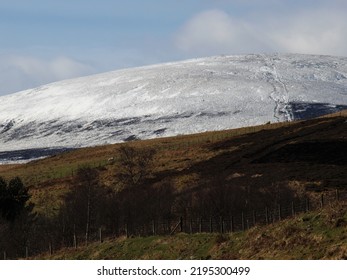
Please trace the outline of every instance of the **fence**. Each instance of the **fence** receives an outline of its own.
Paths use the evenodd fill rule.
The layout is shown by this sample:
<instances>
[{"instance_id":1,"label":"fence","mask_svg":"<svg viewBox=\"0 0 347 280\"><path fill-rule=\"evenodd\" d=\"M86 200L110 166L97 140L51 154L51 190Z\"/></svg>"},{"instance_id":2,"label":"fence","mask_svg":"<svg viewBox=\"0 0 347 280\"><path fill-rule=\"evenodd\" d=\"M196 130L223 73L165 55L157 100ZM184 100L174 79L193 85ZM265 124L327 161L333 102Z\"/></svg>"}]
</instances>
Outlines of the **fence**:
<instances>
[{"instance_id":1,"label":"fence","mask_svg":"<svg viewBox=\"0 0 347 280\"><path fill-rule=\"evenodd\" d=\"M339 201L347 201L347 191L335 190L336 191L326 192L302 199L285 203L279 204L274 207L267 207L260 209L244 211L227 216L213 215L209 216L191 215L187 214L178 218L169 220L153 220L151 224L147 224L139 226L128 224L124 225L120 231L120 235L133 236L167 235L182 232L190 234L199 233L228 233L247 230L255 226L274 223L290 217L294 217L301 213L320 209L327 205L335 203Z\"/></svg>"},{"instance_id":2,"label":"fence","mask_svg":"<svg viewBox=\"0 0 347 280\"><path fill-rule=\"evenodd\" d=\"M125 222L119 225L117 229L111 233L106 228L98 228L90 231L87 240L85 235L77 235L74 233L64 243L56 244L52 241L49 241L44 251L42 247L36 249L26 246L19 255L24 258L46 252L52 255L54 251L66 247L76 248L85 245L89 242L102 242L107 238L115 238L121 236L131 237L136 236L141 237L163 235L172 235L180 232L189 234L202 233L228 233L244 231L256 226L274 223L290 217L294 217L301 213L317 210L340 201L347 201L347 190L336 190L322 193L318 193L302 199L285 203L279 204L274 207L265 207L261 209L242 211L233 215L224 216L218 215L209 215L211 216L193 214L188 212L181 216L175 216L168 219L154 219L148 223L136 224L129 222ZM3 251L3 259L7 259L7 253Z\"/></svg>"}]
</instances>

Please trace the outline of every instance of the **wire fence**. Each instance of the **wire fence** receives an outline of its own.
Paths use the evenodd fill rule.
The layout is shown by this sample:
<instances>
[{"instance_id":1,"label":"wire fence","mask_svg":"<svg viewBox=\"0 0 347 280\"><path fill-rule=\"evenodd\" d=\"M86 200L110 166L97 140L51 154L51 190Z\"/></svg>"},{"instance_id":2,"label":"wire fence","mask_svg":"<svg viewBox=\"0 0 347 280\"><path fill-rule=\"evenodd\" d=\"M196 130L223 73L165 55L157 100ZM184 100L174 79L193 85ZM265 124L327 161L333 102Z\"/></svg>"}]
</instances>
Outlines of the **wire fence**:
<instances>
[{"instance_id":1,"label":"wire fence","mask_svg":"<svg viewBox=\"0 0 347 280\"><path fill-rule=\"evenodd\" d=\"M120 235L133 236L167 235L182 232L190 234L199 233L229 233L247 230L255 226L271 224L297 215L301 213L317 210L340 201L347 201L347 191L336 190L334 191L326 192L313 196L290 202L279 204L274 207L266 207L262 209L247 210L231 215L224 216L218 215L194 215L186 214L175 219L157 220L153 220L152 223L139 226L130 223L123 226L120 231Z\"/></svg>"},{"instance_id":2,"label":"wire fence","mask_svg":"<svg viewBox=\"0 0 347 280\"><path fill-rule=\"evenodd\" d=\"M77 248L93 242L102 242L106 239L121 237L139 237L158 236L173 235L179 233L193 234L200 233L216 233L223 234L244 231L256 226L271 224L299 215L299 214L324 208L326 206L335 204L338 202L347 201L347 190L336 190L319 193L295 201L279 204L273 207L266 207L262 209L247 210L236 213L232 215L223 216L219 215L200 215L187 212L182 216L177 215L166 219L162 218L155 219L141 223L140 222L134 223L125 221L119 222L117 227L112 230L103 227L90 229L87 235L78 235L72 232L56 243L54 236L49 236L48 231L43 241L42 236L43 228L36 230L41 233L32 240L39 240L40 246L30 243L17 254L18 258L26 258L48 252L51 256L56 251L65 248ZM3 251L3 259L8 259L7 252ZM44 250L41 244L45 242L47 243Z\"/></svg>"}]
</instances>

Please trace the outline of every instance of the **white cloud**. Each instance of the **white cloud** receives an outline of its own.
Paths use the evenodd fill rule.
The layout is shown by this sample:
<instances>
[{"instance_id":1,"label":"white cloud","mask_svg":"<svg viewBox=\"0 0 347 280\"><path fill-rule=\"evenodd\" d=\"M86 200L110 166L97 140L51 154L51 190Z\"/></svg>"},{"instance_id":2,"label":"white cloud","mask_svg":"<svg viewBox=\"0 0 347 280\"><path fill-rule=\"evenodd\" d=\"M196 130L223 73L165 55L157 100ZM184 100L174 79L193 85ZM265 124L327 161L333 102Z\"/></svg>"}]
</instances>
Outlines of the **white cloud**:
<instances>
[{"instance_id":1,"label":"white cloud","mask_svg":"<svg viewBox=\"0 0 347 280\"><path fill-rule=\"evenodd\" d=\"M347 56L347 22L345 19L345 14L341 11L325 7L314 10L305 10L285 15L273 13L269 14L253 14L241 19L235 18L221 10L211 10L200 13L189 19L175 35L174 40L177 49L185 53L199 55L215 55L223 53L229 54L269 52L286 52L320 54L338 55Z\"/></svg>"},{"instance_id":2,"label":"white cloud","mask_svg":"<svg viewBox=\"0 0 347 280\"><path fill-rule=\"evenodd\" d=\"M218 53L241 53L250 52L258 47L259 48L263 48L263 42L254 33L251 26L246 22L232 17L223 11L217 10L209 10L201 13L195 16L187 22L175 36L175 44L177 48L185 52L194 53L200 55L206 55Z\"/></svg>"},{"instance_id":3,"label":"white cloud","mask_svg":"<svg viewBox=\"0 0 347 280\"><path fill-rule=\"evenodd\" d=\"M55 81L77 77L93 73L94 69L90 66L81 62L62 56L49 60L31 56L20 56L14 55L6 56L0 56L0 83L2 86L0 89L0 95L6 94L48 83Z\"/></svg>"},{"instance_id":4,"label":"white cloud","mask_svg":"<svg viewBox=\"0 0 347 280\"><path fill-rule=\"evenodd\" d=\"M28 55L12 55L6 54L6 51L0 52L0 96L6 94L12 93L56 81L119 69L156 63L160 63L166 57L166 53L162 54L160 46L156 45L158 51L153 51L154 47L150 49L122 48L94 48L84 49L84 48L68 50L70 56L54 56L55 50L42 49L42 54L39 54L40 51L36 49L27 51ZM89 62L82 62L84 61L87 56ZM82 59L74 59L78 57Z\"/></svg>"},{"instance_id":5,"label":"white cloud","mask_svg":"<svg viewBox=\"0 0 347 280\"><path fill-rule=\"evenodd\" d=\"M268 34L269 40L273 42L280 51L301 53L322 54L338 55L347 56L347 51L346 47L347 41L347 23L345 19L345 15L342 12L334 10L324 9L325 10L305 11L289 18L285 18L275 24L274 20L270 25L278 26Z\"/></svg>"}]
</instances>

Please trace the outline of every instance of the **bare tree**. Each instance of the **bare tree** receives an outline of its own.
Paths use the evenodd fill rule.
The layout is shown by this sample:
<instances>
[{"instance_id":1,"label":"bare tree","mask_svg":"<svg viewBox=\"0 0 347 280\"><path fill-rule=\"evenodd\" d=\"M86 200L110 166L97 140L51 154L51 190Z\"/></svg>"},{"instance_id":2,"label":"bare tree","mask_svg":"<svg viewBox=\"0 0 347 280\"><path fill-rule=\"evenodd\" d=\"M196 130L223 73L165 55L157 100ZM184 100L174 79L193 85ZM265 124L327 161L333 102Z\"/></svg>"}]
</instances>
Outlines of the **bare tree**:
<instances>
[{"instance_id":1,"label":"bare tree","mask_svg":"<svg viewBox=\"0 0 347 280\"><path fill-rule=\"evenodd\" d=\"M98 214L104 192L104 190L99 182L99 176L97 170L88 167L85 167L78 169L77 174L73 183L72 190L67 196L65 206L63 210L70 228L73 228L74 234L78 234L74 231L80 232L84 232L85 242L88 244L91 227L97 223Z\"/></svg>"},{"instance_id":2,"label":"bare tree","mask_svg":"<svg viewBox=\"0 0 347 280\"><path fill-rule=\"evenodd\" d=\"M153 149L145 148L139 149L126 145L122 145L118 150L119 161L118 162L117 176L118 180L123 186L128 187L133 187L137 186L141 184L145 178L149 176L152 170L151 168L155 152Z\"/></svg>"}]
</instances>

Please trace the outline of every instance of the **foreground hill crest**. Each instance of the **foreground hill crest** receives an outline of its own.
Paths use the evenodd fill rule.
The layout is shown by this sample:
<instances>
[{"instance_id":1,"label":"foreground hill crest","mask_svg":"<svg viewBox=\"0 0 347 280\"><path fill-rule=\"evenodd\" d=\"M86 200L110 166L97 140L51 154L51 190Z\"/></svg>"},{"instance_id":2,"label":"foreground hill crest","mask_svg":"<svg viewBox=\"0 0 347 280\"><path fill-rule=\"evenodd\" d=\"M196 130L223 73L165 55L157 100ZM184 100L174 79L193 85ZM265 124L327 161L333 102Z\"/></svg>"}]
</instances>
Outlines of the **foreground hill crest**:
<instances>
[{"instance_id":1,"label":"foreground hill crest","mask_svg":"<svg viewBox=\"0 0 347 280\"><path fill-rule=\"evenodd\" d=\"M92 76L58 82L6 96L0 97L0 151L48 147L65 147L88 146L132 140L193 133L211 130L219 130L260 124L268 122L287 121L318 116L347 108L347 58L337 57L289 54L283 55L273 54L271 55L251 55L211 57L116 71Z\"/></svg>"}]
</instances>

